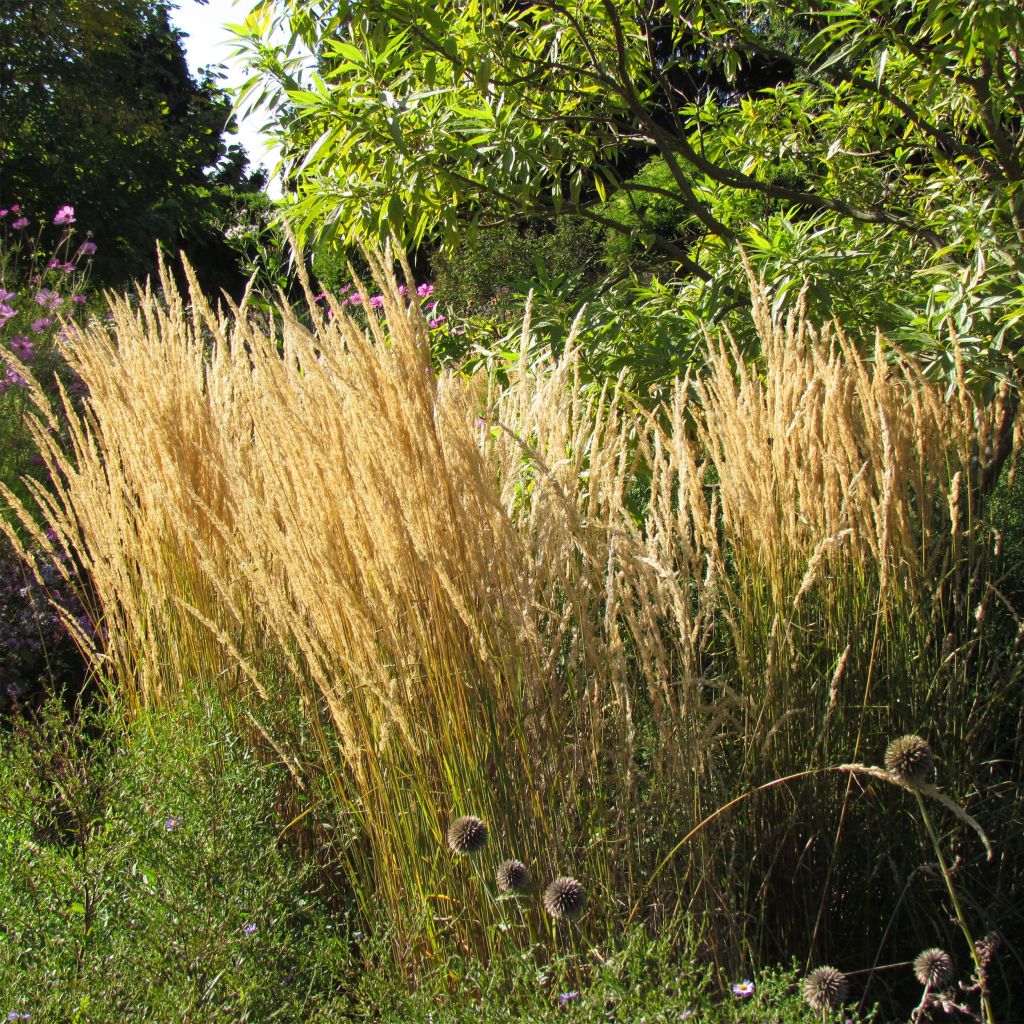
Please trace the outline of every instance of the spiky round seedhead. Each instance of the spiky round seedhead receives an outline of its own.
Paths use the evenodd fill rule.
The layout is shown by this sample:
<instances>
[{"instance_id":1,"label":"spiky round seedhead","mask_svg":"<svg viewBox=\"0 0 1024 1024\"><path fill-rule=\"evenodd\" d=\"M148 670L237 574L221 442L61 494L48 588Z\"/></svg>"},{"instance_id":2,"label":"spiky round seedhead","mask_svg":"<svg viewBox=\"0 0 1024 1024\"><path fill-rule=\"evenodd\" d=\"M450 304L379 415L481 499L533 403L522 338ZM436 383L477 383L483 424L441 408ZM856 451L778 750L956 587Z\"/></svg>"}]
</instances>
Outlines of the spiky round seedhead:
<instances>
[{"instance_id":1,"label":"spiky round seedhead","mask_svg":"<svg viewBox=\"0 0 1024 1024\"><path fill-rule=\"evenodd\" d=\"M839 1007L847 997L849 986L846 976L836 968L829 966L822 966L811 971L804 979L802 989L803 998L811 1008L818 1010L830 1009Z\"/></svg>"},{"instance_id":2,"label":"spiky round seedhead","mask_svg":"<svg viewBox=\"0 0 1024 1024\"><path fill-rule=\"evenodd\" d=\"M475 853L482 849L486 844L488 833L487 826L480 818L473 816L463 816L452 822L447 831L446 836L447 845L456 855L463 855Z\"/></svg>"},{"instance_id":3,"label":"spiky round seedhead","mask_svg":"<svg viewBox=\"0 0 1024 1024\"><path fill-rule=\"evenodd\" d=\"M504 893L520 891L526 888L529 879L529 875L526 865L517 859L509 859L502 862L498 867L496 873L496 883L500 892Z\"/></svg>"},{"instance_id":4,"label":"spiky round seedhead","mask_svg":"<svg viewBox=\"0 0 1024 1024\"><path fill-rule=\"evenodd\" d=\"M918 735L905 735L891 742L886 751L884 760L885 766L889 772L901 781L913 785L925 782L932 769L933 763L933 753L929 744Z\"/></svg>"},{"instance_id":5,"label":"spiky round seedhead","mask_svg":"<svg viewBox=\"0 0 1024 1024\"><path fill-rule=\"evenodd\" d=\"M576 879L566 876L562 876L553 880L546 888L543 895L543 904L547 912L554 918L558 920L574 917L581 913L586 906L587 898L585 890L581 883Z\"/></svg>"},{"instance_id":6,"label":"spiky round seedhead","mask_svg":"<svg viewBox=\"0 0 1024 1024\"><path fill-rule=\"evenodd\" d=\"M953 979L954 967L952 960L948 953L938 948L931 948L920 953L913 962L913 968L915 976L920 983L934 991L943 988Z\"/></svg>"}]
</instances>

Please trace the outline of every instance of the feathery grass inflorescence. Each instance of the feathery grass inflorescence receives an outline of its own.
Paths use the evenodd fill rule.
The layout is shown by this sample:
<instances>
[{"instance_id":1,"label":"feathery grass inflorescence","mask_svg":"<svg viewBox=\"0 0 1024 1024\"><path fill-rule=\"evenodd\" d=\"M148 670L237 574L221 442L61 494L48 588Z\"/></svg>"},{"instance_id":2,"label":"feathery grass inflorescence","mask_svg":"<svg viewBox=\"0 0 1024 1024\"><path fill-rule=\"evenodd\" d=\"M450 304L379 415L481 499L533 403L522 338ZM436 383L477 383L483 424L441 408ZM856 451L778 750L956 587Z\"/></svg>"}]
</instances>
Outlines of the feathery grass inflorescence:
<instances>
[{"instance_id":1,"label":"feathery grass inflorescence","mask_svg":"<svg viewBox=\"0 0 1024 1024\"><path fill-rule=\"evenodd\" d=\"M562 357L532 360L528 320L519 357L499 374L435 373L420 310L404 301L389 267L372 260L383 291L383 317L360 327L337 305L332 319L282 309L269 327L246 307L215 313L195 288L188 306L165 273L162 293L112 301L113 327L95 323L69 340L68 358L90 389L86 415L67 414L69 445L53 412L40 404L36 429L55 487L34 494L59 539L89 576L92 619L100 624L96 669L137 708L172 700L182 687L226 693L258 721L260 704L284 692L303 703L335 803L331 812L353 837L341 861L367 913L386 912L402 950L431 951L447 932L485 953L505 906L477 905L457 919L422 912L452 885L472 882L451 867L449 808L470 806L530 864L571 864L594 892L615 894L594 904L586 924L607 935L620 928L617 907L641 905L674 922L704 918L703 942L736 952L775 938L789 951L808 934L819 907L790 905L792 868L810 869L805 836L838 830L843 818L832 782L812 777L798 801L776 788L739 809L743 820L701 829L691 849L665 857L711 811L766 780L852 756L885 737L873 707L892 707L922 731L956 719L964 735L980 736L1006 701L976 701L964 664L934 639L956 636L953 611L981 558L971 525L972 480L984 469L1000 407L927 382L913 362L877 339L867 355L836 328L813 329L798 309L781 315L755 283L751 311L763 344L756 361L744 357L727 337L708 337L706 368L674 384L653 411L635 404L622 381L589 386L573 339ZM23 526L44 551L55 544L24 509ZM523 918L538 941L549 933L541 914ZM818 864L819 880L856 875ZM567 917L577 904L569 897L549 905ZM288 751L287 737L270 737L269 749Z\"/></svg>"}]
</instances>

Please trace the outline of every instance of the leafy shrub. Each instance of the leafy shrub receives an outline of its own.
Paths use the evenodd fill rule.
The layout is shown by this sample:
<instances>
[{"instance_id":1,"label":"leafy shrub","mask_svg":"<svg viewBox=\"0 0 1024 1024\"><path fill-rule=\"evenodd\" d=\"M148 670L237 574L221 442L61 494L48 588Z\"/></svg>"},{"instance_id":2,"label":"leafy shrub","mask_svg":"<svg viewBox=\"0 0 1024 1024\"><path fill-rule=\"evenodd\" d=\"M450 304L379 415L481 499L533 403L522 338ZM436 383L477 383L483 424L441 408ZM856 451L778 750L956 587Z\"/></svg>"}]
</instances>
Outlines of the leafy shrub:
<instances>
[{"instance_id":1,"label":"leafy shrub","mask_svg":"<svg viewBox=\"0 0 1024 1024\"><path fill-rule=\"evenodd\" d=\"M249 1021L321 1019L343 1002L336 973L349 958L344 915L331 914L309 868L298 863L280 837L286 823L276 817L276 794L283 768L260 764L237 726L221 712L184 707L142 716L128 732L113 727L113 718L92 713L73 719L52 703L39 721L19 723L0 751L0 904L4 927L0 951L0 988L9 1003L0 1010L31 1013L31 1019L74 1021L220 1019Z\"/></svg>"}]
</instances>

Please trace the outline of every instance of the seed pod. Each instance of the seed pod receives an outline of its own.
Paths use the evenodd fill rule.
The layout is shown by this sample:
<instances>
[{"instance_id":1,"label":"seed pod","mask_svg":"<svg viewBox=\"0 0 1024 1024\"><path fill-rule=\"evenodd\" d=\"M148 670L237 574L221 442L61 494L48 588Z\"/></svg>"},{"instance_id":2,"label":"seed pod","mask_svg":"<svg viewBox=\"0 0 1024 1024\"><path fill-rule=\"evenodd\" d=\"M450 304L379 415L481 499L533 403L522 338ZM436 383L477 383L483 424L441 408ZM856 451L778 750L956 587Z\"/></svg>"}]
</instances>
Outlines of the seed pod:
<instances>
[{"instance_id":1,"label":"seed pod","mask_svg":"<svg viewBox=\"0 0 1024 1024\"><path fill-rule=\"evenodd\" d=\"M488 832L486 824L479 818L474 816L465 816L457 819L449 826L446 836L447 845L456 855L463 855L475 853L482 849L486 843Z\"/></svg>"},{"instance_id":2,"label":"seed pod","mask_svg":"<svg viewBox=\"0 0 1024 1024\"><path fill-rule=\"evenodd\" d=\"M543 895L543 904L547 912L554 918L558 920L574 917L581 913L586 906L587 898L586 893L581 883L574 878L564 876L554 879L547 887Z\"/></svg>"},{"instance_id":3,"label":"seed pod","mask_svg":"<svg viewBox=\"0 0 1024 1024\"><path fill-rule=\"evenodd\" d=\"M836 968L829 966L821 966L809 973L803 981L802 992L804 999L811 1008L818 1010L838 1008L847 997L849 985L846 976Z\"/></svg>"},{"instance_id":4,"label":"seed pod","mask_svg":"<svg viewBox=\"0 0 1024 1024\"><path fill-rule=\"evenodd\" d=\"M891 742L885 753L884 763L887 770L903 782L914 785L925 782L933 767L933 753L928 743L918 735L906 735Z\"/></svg>"},{"instance_id":5,"label":"seed pod","mask_svg":"<svg viewBox=\"0 0 1024 1024\"><path fill-rule=\"evenodd\" d=\"M938 948L932 948L921 952L913 962L914 974L920 983L934 991L943 988L953 979L954 969L952 960L948 953Z\"/></svg>"},{"instance_id":6,"label":"seed pod","mask_svg":"<svg viewBox=\"0 0 1024 1024\"><path fill-rule=\"evenodd\" d=\"M500 892L505 893L524 890L528 882L529 875L525 864L517 859L509 859L500 864L496 872L496 883Z\"/></svg>"}]
</instances>

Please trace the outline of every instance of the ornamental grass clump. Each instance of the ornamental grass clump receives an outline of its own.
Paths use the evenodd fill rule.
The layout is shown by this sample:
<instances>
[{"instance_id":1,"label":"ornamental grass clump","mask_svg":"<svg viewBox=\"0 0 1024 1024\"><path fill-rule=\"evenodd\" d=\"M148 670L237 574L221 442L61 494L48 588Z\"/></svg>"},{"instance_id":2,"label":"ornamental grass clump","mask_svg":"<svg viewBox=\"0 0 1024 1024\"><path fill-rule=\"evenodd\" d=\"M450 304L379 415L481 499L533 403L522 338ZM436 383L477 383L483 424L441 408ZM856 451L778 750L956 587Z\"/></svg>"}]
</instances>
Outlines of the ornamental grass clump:
<instances>
[{"instance_id":1,"label":"ornamental grass clump","mask_svg":"<svg viewBox=\"0 0 1024 1024\"><path fill-rule=\"evenodd\" d=\"M931 735L953 720L972 750L943 746L944 788L966 790L974 763L996 756L1016 706L1011 668L985 676L987 700L975 699L989 659L1017 657L956 617L975 600L989 557L971 509L1001 422L1002 404L927 381L913 361L878 338L863 343L779 309L755 281L750 309L763 349L747 357L725 336L708 336L706 366L667 388L657 409L642 408L618 381L591 383L573 338L559 358L538 357L527 318L517 359L471 374L434 370L425 311L402 295L390 265L373 259L381 310L359 324L333 299L329 319L308 287L308 311L280 310L270 330L248 305L215 311L194 286L188 305L166 273L162 291L111 299L112 324L93 323L67 342L67 356L88 387L86 410L68 414L68 440L45 403L36 407L34 428L54 486L30 491L90 584L87 613L103 630L77 636L107 686L120 692L131 713L206 692L227 698L252 728L253 742L286 766L296 794L328 779L321 819L346 843L330 866L344 872L367 920L385 916L405 964L446 955L452 941L485 956L501 943L508 902L480 899L480 873L453 867L451 807L470 807L495 837L513 835L522 864L568 864L601 898L584 917L589 938L620 935L624 918L649 918L677 930L701 920L701 941L721 964L801 949L840 898L851 960L872 956L888 920L884 900L847 900L874 872L874 852L885 844L908 875L921 846L914 825L857 806L858 842L842 842L855 800L823 768L885 746L890 718ZM562 895L521 911L524 940L553 942L546 918L582 911L583 887L575 881ZM5 492L31 542L20 549L54 550L28 504ZM307 716L300 736L273 730L270 712L288 698ZM705 825L712 812L760 786L759 794ZM800 792L764 785L801 771ZM1017 773L999 790L999 800L1024 792ZM810 834L834 837L831 849L806 850ZM793 901L794 871L815 896ZM319 765L293 754L314 738ZM293 836L306 827L297 796Z\"/></svg>"}]
</instances>

